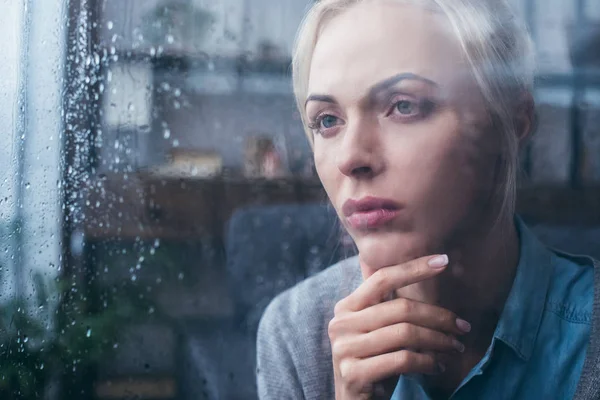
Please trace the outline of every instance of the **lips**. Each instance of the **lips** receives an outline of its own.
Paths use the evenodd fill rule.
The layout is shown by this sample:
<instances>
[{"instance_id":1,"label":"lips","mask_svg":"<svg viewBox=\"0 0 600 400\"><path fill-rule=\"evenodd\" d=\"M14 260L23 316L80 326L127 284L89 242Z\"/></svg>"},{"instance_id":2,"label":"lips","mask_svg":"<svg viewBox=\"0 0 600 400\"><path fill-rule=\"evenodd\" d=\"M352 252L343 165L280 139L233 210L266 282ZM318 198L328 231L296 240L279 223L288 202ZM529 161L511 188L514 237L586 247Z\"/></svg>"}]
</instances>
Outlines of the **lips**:
<instances>
[{"instance_id":1,"label":"lips","mask_svg":"<svg viewBox=\"0 0 600 400\"><path fill-rule=\"evenodd\" d=\"M342 207L342 212L351 228L359 230L378 228L396 218L401 209L400 205L392 200L373 197L366 197L359 200L347 200Z\"/></svg>"}]
</instances>

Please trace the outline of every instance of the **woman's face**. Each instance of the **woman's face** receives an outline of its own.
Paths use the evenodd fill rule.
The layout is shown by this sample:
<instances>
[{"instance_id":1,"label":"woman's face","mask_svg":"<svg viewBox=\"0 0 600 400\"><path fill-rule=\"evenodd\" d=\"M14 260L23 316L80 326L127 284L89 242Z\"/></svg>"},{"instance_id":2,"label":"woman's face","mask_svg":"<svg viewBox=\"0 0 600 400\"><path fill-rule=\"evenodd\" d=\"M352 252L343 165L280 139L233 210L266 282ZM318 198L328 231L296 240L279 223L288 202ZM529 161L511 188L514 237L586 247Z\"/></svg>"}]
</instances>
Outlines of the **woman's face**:
<instances>
[{"instance_id":1,"label":"woman's face","mask_svg":"<svg viewBox=\"0 0 600 400\"><path fill-rule=\"evenodd\" d=\"M351 8L328 22L319 37L312 59L305 115L314 134L314 153L316 169L327 193L343 223L357 244L363 264L372 270L443 250L455 239L479 221L493 188L499 145L498 134L491 134L489 120L482 97L470 73L459 44L442 16L413 6L381 1L366 1Z\"/></svg>"}]
</instances>

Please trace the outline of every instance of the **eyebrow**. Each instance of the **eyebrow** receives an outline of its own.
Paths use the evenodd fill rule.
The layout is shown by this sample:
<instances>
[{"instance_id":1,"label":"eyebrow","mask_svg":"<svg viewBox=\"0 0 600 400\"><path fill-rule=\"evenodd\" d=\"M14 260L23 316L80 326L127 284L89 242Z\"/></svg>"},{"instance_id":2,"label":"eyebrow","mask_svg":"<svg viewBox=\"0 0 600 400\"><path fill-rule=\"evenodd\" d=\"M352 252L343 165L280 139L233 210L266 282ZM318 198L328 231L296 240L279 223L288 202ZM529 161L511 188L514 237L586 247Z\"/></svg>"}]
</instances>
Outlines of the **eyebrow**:
<instances>
[{"instance_id":1,"label":"eyebrow","mask_svg":"<svg viewBox=\"0 0 600 400\"><path fill-rule=\"evenodd\" d=\"M374 98L380 93L388 89L403 80L415 80L420 81L432 86L439 87L439 85L434 81L419 75L412 73L400 73L375 84L369 90L367 97L370 100ZM305 105L310 101L318 101L336 104L337 102L334 96L318 94L313 94L308 96Z\"/></svg>"}]
</instances>

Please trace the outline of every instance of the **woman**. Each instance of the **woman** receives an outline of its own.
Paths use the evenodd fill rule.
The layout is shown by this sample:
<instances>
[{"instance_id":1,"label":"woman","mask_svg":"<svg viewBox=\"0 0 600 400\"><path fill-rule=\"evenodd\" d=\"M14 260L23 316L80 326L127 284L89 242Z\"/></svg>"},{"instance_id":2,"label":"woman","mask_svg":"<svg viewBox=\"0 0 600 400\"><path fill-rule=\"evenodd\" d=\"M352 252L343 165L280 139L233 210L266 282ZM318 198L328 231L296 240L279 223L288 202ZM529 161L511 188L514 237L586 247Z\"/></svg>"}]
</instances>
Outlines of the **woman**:
<instances>
[{"instance_id":1,"label":"woman","mask_svg":"<svg viewBox=\"0 0 600 400\"><path fill-rule=\"evenodd\" d=\"M572 399L581 375L589 339L594 293L592 260L546 249L514 214L517 155L534 127L532 47L529 36L502 0L321 0L312 7L299 32L293 63L294 92L313 151L316 169L330 200L359 250L359 255L331 267L277 297L266 310L258 332L258 389L262 399L356 399L379 398L415 399L442 398L471 399Z\"/></svg>"}]
</instances>

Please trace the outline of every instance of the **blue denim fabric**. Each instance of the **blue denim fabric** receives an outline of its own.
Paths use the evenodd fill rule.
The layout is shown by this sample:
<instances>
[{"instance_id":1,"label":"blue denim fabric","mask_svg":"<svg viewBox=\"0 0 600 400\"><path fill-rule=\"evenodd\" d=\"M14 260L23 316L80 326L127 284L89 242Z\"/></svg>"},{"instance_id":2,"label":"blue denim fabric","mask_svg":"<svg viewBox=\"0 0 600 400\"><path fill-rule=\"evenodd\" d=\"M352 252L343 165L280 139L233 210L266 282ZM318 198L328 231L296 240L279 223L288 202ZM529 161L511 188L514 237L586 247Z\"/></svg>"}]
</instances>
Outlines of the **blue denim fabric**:
<instances>
[{"instance_id":1,"label":"blue denim fabric","mask_svg":"<svg viewBox=\"0 0 600 400\"><path fill-rule=\"evenodd\" d=\"M572 399L583 367L590 333L593 301L593 261L587 257L571 255L553 250L543 245L518 217L516 222L520 238L520 257L514 282L490 345L484 357L469 373L451 396L452 400L475 399ZM430 399L417 377L401 376L392 400L426 400Z\"/></svg>"}]
</instances>

